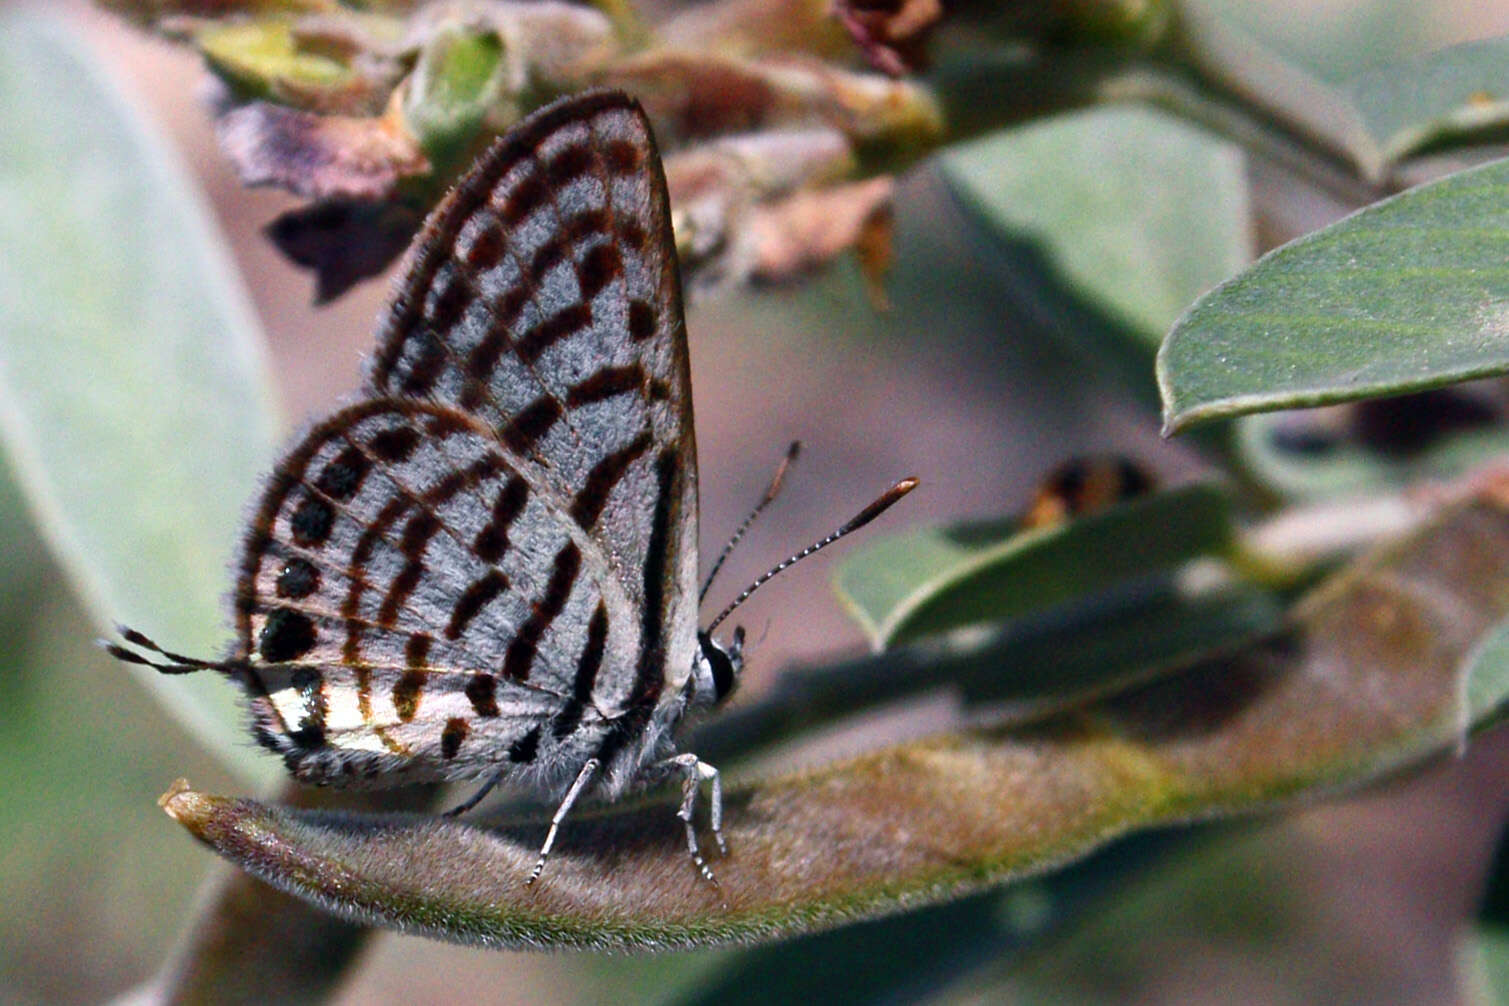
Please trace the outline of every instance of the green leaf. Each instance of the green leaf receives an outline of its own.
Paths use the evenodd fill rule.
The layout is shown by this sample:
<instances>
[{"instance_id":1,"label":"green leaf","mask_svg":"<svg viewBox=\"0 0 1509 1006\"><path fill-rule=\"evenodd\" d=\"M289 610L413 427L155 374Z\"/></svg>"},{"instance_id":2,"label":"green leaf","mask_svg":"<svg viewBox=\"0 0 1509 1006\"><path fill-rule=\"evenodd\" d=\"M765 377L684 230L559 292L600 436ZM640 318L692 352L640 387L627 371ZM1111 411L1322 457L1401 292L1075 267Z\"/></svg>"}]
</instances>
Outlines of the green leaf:
<instances>
[{"instance_id":1,"label":"green leaf","mask_svg":"<svg viewBox=\"0 0 1509 1006\"><path fill-rule=\"evenodd\" d=\"M359 78L351 68L329 55L304 49L295 40L293 22L283 15L269 15L250 21L209 23L196 33L194 41L212 69L246 96L279 100L293 95L308 96L327 94L337 95L354 87Z\"/></svg>"},{"instance_id":2,"label":"green leaf","mask_svg":"<svg viewBox=\"0 0 1509 1006\"><path fill-rule=\"evenodd\" d=\"M1000 275L1011 296L1045 321L1051 333L1093 353L1111 353L1126 379L1150 391L1151 358L1164 331L1193 299L1251 261L1249 211L1242 156L1235 147L1155 110L1138 107L1101 108L1006 132L949 150L940 161L944 179L1001 259Z\"/></svg>"},{"instance_id":3,"label":"green leaf","mask_svg":"<svg viewBox=\"0 0 1509 1006\"><path fill-rule=\"evenodd\" d=\"M1194 557L1223 549L1231 539L1230 503L1223 490L1203 484L1140 498L1059 526L1022 532L1016 519L922 529L870 543L855 552L841 565L835 582L841 599L855 616L877 649L934 633L1003 620L1107 588L1135 576L1160 571Z\"/></svg>"},{"instance_id":4,"label":"green leaf","mask_svg":"<svg viewBox=\"0 0 1509 1006\"><path fill-rule=\"evenodd\" d=\"M1345 85L1345 91L1358 112L1372 147L1365 165L1374 177L1381 177L1386 168L1409 155L1453 141L1466 141L1509 125L1509 39L1497 38L1464 43L1411 59L1377 65L1357 75Z\"/></svg>"},{"instance_id":5,"label":"green leaf","mask_svg":"<svg viewBox=\"0 0 1509 1006\"><path fill-rule=\"evenodd\" d=\"M136 625L180 649L217 654L225 640L220 602L241 508L272 453L273 411L261 340L244 292L187 174L100 70L101 58L79 50L48 23L14 15L3 18L7 43L0 57L0 283L0 434L40 528L102 629L117 620ZM164 705L251 779L268 779L276 767L247 759L243 710L223 681L169 678L141 668L141 675ZM102 658L101 673L127 673Z\"/></svg>"},{"instance_id":6,"label":"green leaf","mask_svg":"<svg viewBox=\"0 0 1509 1006\"><path fill-rule=\"evenodd\" d=\"M1509 928L1497 925L1481 925L1465 935L1466 944L1462 949L1469 992L1463 996L1463 1001L1488 1004L1509 1002Z\"/></svg>"},{"instance_id":7,"label":"green leaf","mask_svg":"<svg viewBox=\"0 0 1509 1006\"><path fill-rule=\"evenodd\" d=\"M404 121L434 163L449 166L474 144L487 116L506 96L502 39L494 32L477 32L454 26L437 32L424 44L404 95ZM518 108L509 105L516 117Z\"/></svg>"},{"instance_id":8,"label":"green leaf","mask_svg":"<svg viewBox=\"0 0 1509 1006\"><path fill-rule=\"evenodd\" d=\"M1168 434L1210 418L1325 404L1416 391L1509 370L1509 161L1497 161L1403 193L1271 252L1251 268L1199 299L1176 324L1158 354L1158 376Z\"/></svg>"},{"instance_id":9,"label":"green leaf","mask_svg":"<svg viewBox=\"0 0 1509 1006\"><path fill-rule=\"evenodd\" d=\"M1415 395L1363 403L1374 415L1373 424L1384 436L1404 440L1419 435L1421 444L1369 442L1357 434L1358 416L1343 424L1303 411L1247 416L1236 421L1234 443L1244 470L1270 489L1290 499L1318 500L1404 490L1428 481L1450 481L1494 463L1509 452L1509 430L1487 411L1456 428L1442 418L1450 416L1449 405ZM1451 393L1453 388L1425 393L1437 396Z\"/></svg>"},{"instance_id":10,"label":"green leaf","mask_svg":"<svg viewBox=\"0 0 1509 1006\"><path fill-rule=\"evenodd\" d=\"M1056 873L908 914L747 950L673 1001L684 1006L737 1006L773 1002L888 1003L934 1001L932 994L949 985L959 974L985 962L1008 966L1057 930L1095 910L1109 892L1188 845L1200 830L1140 834Z\"/></svg>"},{"instance_id":11,"label":"green leaf","mask_svg":"<svg viewBox=\"0 0 1509 1006\"><path fill-rule=\"evenodd\" d=\"M1499 494L1489 493L1447 510L1420 531L1352 565L1299 602L1282 632L1085 704L1031 718L904 743L801 772L729 785L724 823L730 851L711 860L721 886L702 882L688 859L673 797L571 814L541 881L525 884L546 826L542 820L463 821L448 818L317 813L203 794L178 785L163 798L164 809L200 840L272 885L349 917L443 938L486 945L661 949L774 939L938 902L1060 866L1128 831L1268 807L1303 794L1329 793L1407 766L1461 740L1463 659L1509 610L1509 514Z\"/></svg>"}]
</instances>

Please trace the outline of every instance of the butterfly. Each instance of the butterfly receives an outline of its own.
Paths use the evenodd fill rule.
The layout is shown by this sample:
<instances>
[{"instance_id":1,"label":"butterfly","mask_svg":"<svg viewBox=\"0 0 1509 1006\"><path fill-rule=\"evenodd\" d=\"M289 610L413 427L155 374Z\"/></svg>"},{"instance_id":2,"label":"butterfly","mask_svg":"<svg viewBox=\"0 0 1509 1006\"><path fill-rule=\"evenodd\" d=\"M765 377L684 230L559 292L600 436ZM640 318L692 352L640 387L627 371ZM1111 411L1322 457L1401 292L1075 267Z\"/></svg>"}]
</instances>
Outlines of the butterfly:
<instances>
[{"instance_id":1,"label":"butterfly","mask_svg":"<svg viewBox=\"0 0 1509 1006\"><path fill-rule=\"evenodd\" d=\"M738 601L704 630L698 630L698 487L686 332L665 181L648 121L638 102L617 91L593 91L545 106L496 141L431 213L409 254L378 334L361 398L314 424L277 463L255 507L236 562L233 650L219 662L183 657L129 628L108 649L115 657L170 673L218 670L241 686L249 702L254 736L302 782L342 787L485 778L484 788L452 813L468 811L498 782L560 801L528 883L540 876L563 818L584 793L611 800L631 789L680 778L687 848L701 876L713 882L692 819L700 787L708 784L711 833L725 852L718 770L674 746L674 730L688 713L717 707L733 693L743 664L742 628L725 645L710 634ZM847 525L757 580L739 599L794 561L869 521L916 484L904 479Z\"/></svg>"}]
</instances>

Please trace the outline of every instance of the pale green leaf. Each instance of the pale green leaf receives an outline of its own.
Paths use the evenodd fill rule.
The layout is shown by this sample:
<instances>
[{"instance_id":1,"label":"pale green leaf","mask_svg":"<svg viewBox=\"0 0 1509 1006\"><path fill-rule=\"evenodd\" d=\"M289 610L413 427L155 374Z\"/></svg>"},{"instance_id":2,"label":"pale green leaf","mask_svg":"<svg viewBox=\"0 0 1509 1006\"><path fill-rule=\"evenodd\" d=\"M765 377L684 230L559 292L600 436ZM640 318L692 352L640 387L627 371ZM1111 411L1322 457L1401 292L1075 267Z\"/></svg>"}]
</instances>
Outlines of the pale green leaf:
<instances>
[{"instance_id":1,"label":"pale green leaf","mask_svg":"<svg viewBox=\"0 0 1509 1006\"><path fill-rule=\"evenodd\" d=\"M1447 142L1491 138L1491 132L1509 125L1509 39L1497 38L1465 43L1406 60L1381 64L1356 75L1344 87L1368 134L1379 170L1407 156Z\"/></svg>"},{"instance_id":2,"label":"pale green leaf","mask_svg":"<svg viewBox=\"0 0 1509 1006\"><path fill-rule=\"evenodd\" d=\"M1254 412L1319 405L1420 390L1509 370L1509 161L1497 161L1420 187L1367 208L1335 224L1276 249L1196 302L1174 326L1158 355L1158 375L1167 432L1177 432L1197 421Z\"/></svg>"},{"instance_id":3,"label":"pale green leaf","mask_svg":"<svg viewBox=\"0 0 1509 1006\"><path fill-rule=\"evenodd\" d=\"M930 634L1003 620L1114 586L1132 577L1165 570L1182 561L1224 548L1230 536L1229 502L1222 490L1212 486L1193 486L1134 500L1056 527L1022 531L1015 520L925 528L871 542L847 557L835 579L840 598L856 617L877 649Z\"/></svg>"},{"instance_id":4,"label":"pale green leaf","mask_svg":"<svg viewBox=\"0 0 1509 1006\"><path fill-rule=\"evenodd\" d=\"M221 603L241 512L271 454L274 414L258 329L227 254L188 175L90 55L45 22L13 15L3 18L6 45L0 55L0 271L0 433L39 526L104 632L117 620L139 627L178 649L217 655L228 637ZM276 767L247 758L243 711L222 680L169 679L145 669L138 669L165 706L250 777L266 780ZM100 673L128 671L101 657Z\"/></svg>"},{"instance_id":5,"label":"pale green leaf","mask_svg":"<svg viewBox=\"0 0 1509 1006\"><path fill-rule=\"evenodd\" d=\"M991 241L1010 294L1047 323L1049 331L1075 345L1120 356L1128 377L1146 383L1156 342L1190 301L1249 262L1252 251L1243 159L1235 147L1163 113L1139 106L1097 109L999 133L980 141L954 147L941 160L944 179Z\"/></svg>"}]
</instances>

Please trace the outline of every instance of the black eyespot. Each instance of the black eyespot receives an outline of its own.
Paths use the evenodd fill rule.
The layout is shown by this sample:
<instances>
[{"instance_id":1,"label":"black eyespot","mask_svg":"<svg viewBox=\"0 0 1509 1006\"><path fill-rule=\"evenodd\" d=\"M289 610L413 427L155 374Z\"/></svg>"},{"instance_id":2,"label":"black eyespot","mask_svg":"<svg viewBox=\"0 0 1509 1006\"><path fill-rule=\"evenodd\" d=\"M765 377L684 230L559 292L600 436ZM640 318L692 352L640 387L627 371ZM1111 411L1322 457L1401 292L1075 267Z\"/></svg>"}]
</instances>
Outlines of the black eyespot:
<instances>
[{"instance_id":1,"label":"black eyespot","mask_svg":"<svg viewBox=\"0 0 1509 1006\"><path fill-rule=\"evenodd\" d=\"M699 633L699 642L703 655L708 662L712 673L714 688L714 704L721 704L733 691L737 683L736 670L729 654L725 651L705 633Z\"/></svg>"}]
</instances>

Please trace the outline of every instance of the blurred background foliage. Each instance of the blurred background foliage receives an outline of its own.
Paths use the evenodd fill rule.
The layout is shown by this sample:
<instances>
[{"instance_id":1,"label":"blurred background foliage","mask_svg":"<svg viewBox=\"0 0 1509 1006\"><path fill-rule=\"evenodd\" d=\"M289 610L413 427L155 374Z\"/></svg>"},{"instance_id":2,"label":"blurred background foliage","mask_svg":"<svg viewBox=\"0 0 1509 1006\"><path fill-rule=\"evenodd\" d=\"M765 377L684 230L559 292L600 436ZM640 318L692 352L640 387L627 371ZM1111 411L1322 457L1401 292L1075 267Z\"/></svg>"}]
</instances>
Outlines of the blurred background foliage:
<instances>
[{"instance_id":1,"label":"blurred background foliage","mask_svg":"<svg viewBox=\"0 0 1509 1006\"><path fill-rule=\"evenodd\" d=\"M1162 114L1132 107L1083 115L1013 130L924 161L901 177L895 198L895 259L885 286L889 312L871 310L871 279L848 257L799 286L726 292L700 300L689 315L702 457L706 538L717 541L756 496L781 445L800 436L810 451L777 514L752 533L729 578L755 573L773 556L818 535L888 478L917 468L927 490L908 501L907 524L1002 517L1026 507L1035 478L1069 453L1114 450L1143 458L1171 482L1206 470L1190 445L1157 440L1150 352L1180 309L1254 250L1333 221L1345 204ZM1462 952L1461 926L1473 913L1509 798L1503 786L1509 746L1499 731L1388 786L1278 818L1129 839L1062 873L943 906L754 951L699 951L644 958L496 953L382 933L337 995L342 1002L400 1002L456 995L495 1002L620 998L725 1002L758 989L765 1002L823 987L843 999L1232 1001L1449 1001L1502 967L1503 937L1491 928L1480 957ZM162 816L152 799L181 774L208 792L245 792L244 771L209 749L91 644L103 627L85 613L8 478L0 495L0 821L0 997L17 1002L95 1001L147 980L179 937L210 857ZM311 283L267 246L258 228L297 203L282 193L245 191L226 166L196 96L203 79L195 57L136 33L80 1L48 8L169 136L214 204L268 340L272 380L286 404L285 431L355 384L384 284L365 284L327 310L310 309ZM1454 0L1247 4L1203 2L1327 82L1460 41L1509 34L1509 15ZM823 558L749 606L758 647L748 689L756 698L788 663L811 664L858 652L865 638L830 599L832 563ZM950 710L924 705L905 716L879 716L800 755L811 761L949 722ZM1069 175L1031 169L1057 153L1069 167L1112 159L1125 188L1096 187L1105 201L1081 217L1051 198ZM1136 240L1182 245L1168 214L1198 198L1205 228L1174 276L1139 273ZM1320 427L1278 428L1291 442L1368 422L1348 414ZM1271 447L1278 416L1249 421L1246 443ZM196 642L216 635L192 612L148 613L149 624L198 619ZM1332 490L1338 483L1309 469L1294 480ZM1111 220L1121 228L1075 233L1071 225ZM135 402L172 418L178 403Z\"/></svg>"}]
</instances>

